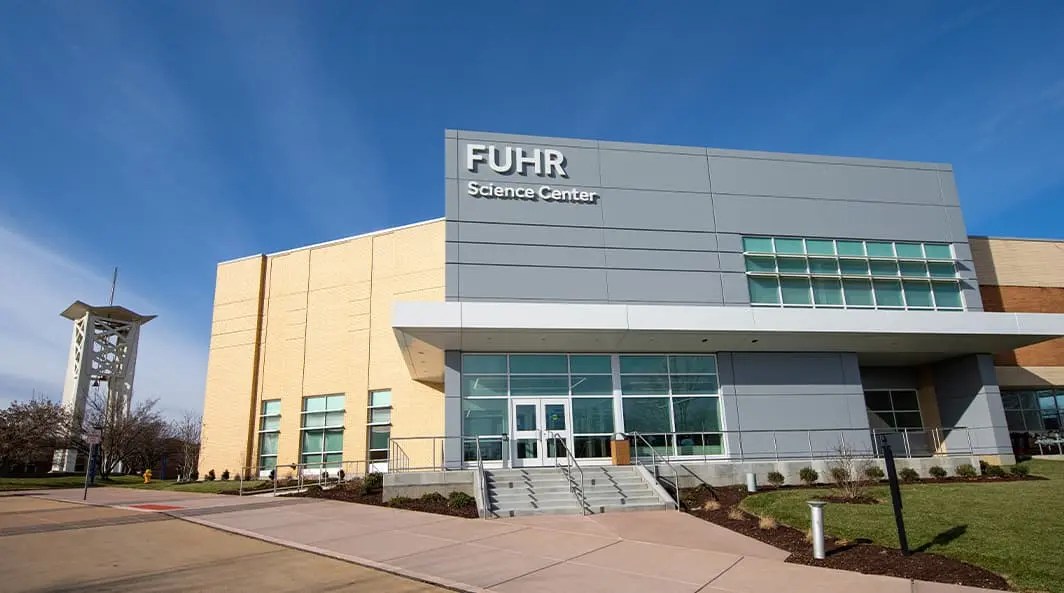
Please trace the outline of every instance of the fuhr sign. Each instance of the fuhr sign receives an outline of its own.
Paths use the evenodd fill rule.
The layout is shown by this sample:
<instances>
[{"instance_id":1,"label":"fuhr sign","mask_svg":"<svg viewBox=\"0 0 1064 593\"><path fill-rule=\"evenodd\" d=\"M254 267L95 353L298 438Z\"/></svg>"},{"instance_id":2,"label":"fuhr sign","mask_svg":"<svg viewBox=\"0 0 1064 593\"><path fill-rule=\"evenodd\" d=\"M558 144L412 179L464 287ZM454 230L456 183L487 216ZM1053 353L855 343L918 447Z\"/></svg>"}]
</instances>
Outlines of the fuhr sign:
<instances>
[{"instance_id":1,"label":"fuhr sign","mask_svg":"<svg viewBox=\"0 0 1064 593\"><path fill-rule=\"evenodd\" d=\"M566 159L562 151L555 149L527 149L520 147L477 144L466 144L466 170L477 173L483 166L500 175L513 175L555 178L568 178ZM597 192L575 189L556 189L548 185L542 185L538 187L488 183L470 180L467 184L467 194L476 198L523 200L534 201L584 203L597 203L600 196Z\"/></svg>"}]
</instances>

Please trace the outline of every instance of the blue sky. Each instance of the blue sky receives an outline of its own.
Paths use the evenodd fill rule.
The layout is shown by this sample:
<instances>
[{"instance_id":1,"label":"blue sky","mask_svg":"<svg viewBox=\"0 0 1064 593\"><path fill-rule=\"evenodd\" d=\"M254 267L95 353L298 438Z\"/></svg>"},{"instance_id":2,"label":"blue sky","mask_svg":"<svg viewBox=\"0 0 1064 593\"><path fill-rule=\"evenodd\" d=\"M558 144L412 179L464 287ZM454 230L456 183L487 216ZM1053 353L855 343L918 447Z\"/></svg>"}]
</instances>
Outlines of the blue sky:
<instances>
[{"instance_id":1,"label":"blue sky","mask_svg":"<svg viewBox=\"0 0 1064 593\"><path fill-rule=\"evenodd\" d=\"M171 412L201 406L215 265L220 260L279 250L443 215L443 130L447 127L657 143L952 162L970 233L1061 238L1064 233L1064 2L668 2L648 3L562 2L45 2L10 0L0 4L0 326L0 404L38 389L58 399L70 329L57 313L76 298L99 304L107 299L111 266L120 266L119 302L160 317L145 329L137 381L138 397L160 397ZM111 230L89 222L94 215L119 221Z\"/></svg>"}]
</instances>

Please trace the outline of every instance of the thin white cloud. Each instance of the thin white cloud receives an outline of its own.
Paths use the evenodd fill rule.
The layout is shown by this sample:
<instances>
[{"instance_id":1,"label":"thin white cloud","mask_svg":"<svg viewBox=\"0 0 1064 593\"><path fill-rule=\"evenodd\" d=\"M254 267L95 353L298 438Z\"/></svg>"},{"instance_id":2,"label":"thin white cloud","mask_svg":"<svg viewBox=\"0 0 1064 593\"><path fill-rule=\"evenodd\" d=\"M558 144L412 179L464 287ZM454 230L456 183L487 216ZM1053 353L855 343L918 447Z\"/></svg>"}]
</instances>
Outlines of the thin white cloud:
<instances>
[{"instance_id":1,"label":"thin white cloud","mask_svg":"<svg viewBox=\"0 0 1064 593\"><path fill-rule=\"evenodd\" d=\"M23 231L12 228L9 221L0 220L0 338L0 406L16 399L27 399L35 389L56 400L60 400L71 335L71 323L58 315L74 300L82 300L91 304L106 304L110 289L110 276L106 270L97 271L84 268L71 257L51 250L31 238ZM172 311L160 310L144 287L132 286L120 278L115 302L141 313L160 315L144 327L141 336L134 387L134 401L157 397L165 414L176 415L183 410L200 410L202 403L208 337L191 335L183 329L185 320Z\"/></svg>"}]
</instances>

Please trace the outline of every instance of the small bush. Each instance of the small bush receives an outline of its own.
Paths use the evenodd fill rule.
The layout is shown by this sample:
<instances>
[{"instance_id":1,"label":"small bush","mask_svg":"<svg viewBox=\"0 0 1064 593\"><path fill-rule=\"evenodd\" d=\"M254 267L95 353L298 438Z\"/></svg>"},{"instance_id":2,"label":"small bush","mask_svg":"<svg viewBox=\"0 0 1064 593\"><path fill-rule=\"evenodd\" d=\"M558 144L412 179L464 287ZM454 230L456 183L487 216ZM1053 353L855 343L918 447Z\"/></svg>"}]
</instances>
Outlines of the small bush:
<instances>
[{"instance_id":1,"label":"small bush","mask_svg":"<svg viewBox=\"0 0 1064 593\"><path fill-rule=\"evenodd\" d=\"M447 498L438 492L431 492L425 494L420 497L420 501L427 503L432 503L441 504L446 502Z\"/></svg>"},{"instance_id":2,"label":"small bush","mask_svg":"<svg viewBox=\"0 0 1064 593\"><path fill-rule=\"evenodd\" d=\"M783 474L777 471L773 471L768 473L767 478L768 482L774 486L780 486L784 484L785 480Z\"/></svg>"},{"instance_id":3,"label":"small bush","mask_svg":"<svg viewBox=\"0 0 1064 593\"><path fill-rule=\"evenodd\" d=\"M871 480L876 481L882 480L885 476L885 472L878 466L873 465L866 468L864 473L866 478Z\"/></svg>"},{"instance_id":4,"label":"small bush","mask_svg":"<svg viewBox=\"0 0 1064 593\"><path fill-rule=\"evenodd\" d=\"M190 480L193 481L198 481L199 477L199 473L197 470L193 470L190 475Z\"/></svg>"},{"instance_id":5,"label":"small bush","mask_svg":"<svg viewBox=\"0 0 1064 593\"><path fill-rule=\"evenodd\" d=\"M447 504L449 508L458 509L473 506L476 504L474 497L460 491L452 491L447 498Z\"/></svg>"},{"instance_id":6,"label":"small bush","mask_svg":"<svg viewBox=\"0 0 1064 593\"><path fill-rule=\"evenodd\" d=\"M990 464L984 460L980 460L979 465L981 473L986 474L988 468Z\"/></svg>"},{"instance_id":7,"label":"small bush","mask_svg":"<svg viewBox=\"0 0 1064 593\"><path fill-rule=\"evenodd\" d=\"M221 475L221 480L226 481L230 480L230 473L228 469L224 470Z\"/></svg>"},{"instance_id":8,"label":"small bush","mask_svg":"<svg viewBox=\"0 0 1064 593\"><path fill-rule=\"evenodd\" d=\"M778 523L773 517L767 516L759 519L758 527L762 530L772 530L778 528Z\"/></svg>"},{"instance_id":9,"label":"small bush","mask_svg":"<svg viewBox=\"0 0 1064 593\"><path fill-rule=\"evenodd\" d=\"M721 509L722 505L716 500L707 500L701 507L702 510L707 511L717 511Z\"/></svg>"},{"instance_id":10,"label":"small bush","mask_svg":"<svg viewBox=\"0 0 1064 593\"><path fill-rule=\"evenodd\" d=\"M836 483L841 483L847 481L849 478L849 473L847 469L843 467L838 466L834 466L829 469L829 474L832 481Z\"/></svg>"},{"instance_id":11,"label":"small bush","mask_svg":"<svg viewBox=\"0 0 1064 593\"><path fill-rule=\"evenodd\" d=\"M985 469L984 474L988 476L997 478L1004 477L1006 474L1005 470L1001 466L997 465L988 464Z\"/></svg>"},{"instance_id":12,"label":"small bush","mask_svg":"<svg viewBox=\"0 0 1064 593\"><path fill-rule=\"evenodd\" d=\"M743 520L746 518L745 514L737 507L733 507L728 510L727 516L729 519L738 521Z\"/></svg>"},{"instance_id":13,"label":"small bush","mask_svg":"<svg viewBox=\"0 0 1064 593\"><path fill-rule=\"evenodd\" d=\"M391 498L386 504L389 506L400 507L408 505L413 502L413 499L403 496Z\"/></svg>"},{"instance_id":14,"label":"small bush","mask_svg":"<svg viewBox=\"0 0 1064 593\"><path fill-rule=\"evenodd\" d=\"M215 472L212 468L211 470L209 470L205 477L206 482L207 481L214 481L216 478Z\"/></svg>"},{"instance_id":15,"label":"small bush","mask_svg":"<svg viewBox=\"0 0 1064 593\"><path fill-rule=\"evenodd\" d=\"M1025 465L1018 464L1013 466L1009 469L1011 474L1017 477L1027 477L1030 472L1029 467Z\"/></svg>"},{"instance_id":16,"label":"small bush","mask_svg":"<svg viewBox=\"0 0 1064 593\"><path fill-rule=\"evenodd\" d=\"M383 477L381 473L377 472L370 472L362 480L360 484L360 490L362 494L371 494L382 490L383 486Z\"/></svg>"},{"instance_id":17,"label":"small bush","mask_svg":"<svg viewBox=\"0 0 1064 593\"><path fill-rule=\"evenodd\" d=\"M898 471L898 477L904 482L910 483L921 479L918 473L914 468L907 467Z\"/></svg>"},{"instance_id":18,"label":"small bush","mask_svg":"<svg viewBox=\"0 0 1064 593\"><path fill-rule=\"evenodd\" d=\"M800 469L799 474L801 481L808 485L816 483L819 478L819 475L817 471L810 467L804 467Z\"/></svg>"},{"instance_id":19,"label":"small bush","mask_svg":"<svg viewBox=\"0 0 1064 593\"><path fill-rule=\"evenodd\" d=\"M966 478L973 478L978 476L978 473L974 466L970 464L962 464L956 468L956 474L961 477Z\"/></svg>"},{"instance_id":20,"label":"small bush","mask_svg":"<svg viewBox=\"0 0 1064 593\"><path fill-rule=\"evenodd\" d=\"M943 468L939 466L932 466L928 471L930 476L939 479L947 477L947 471Z\"/></svg>"}]
</instances>

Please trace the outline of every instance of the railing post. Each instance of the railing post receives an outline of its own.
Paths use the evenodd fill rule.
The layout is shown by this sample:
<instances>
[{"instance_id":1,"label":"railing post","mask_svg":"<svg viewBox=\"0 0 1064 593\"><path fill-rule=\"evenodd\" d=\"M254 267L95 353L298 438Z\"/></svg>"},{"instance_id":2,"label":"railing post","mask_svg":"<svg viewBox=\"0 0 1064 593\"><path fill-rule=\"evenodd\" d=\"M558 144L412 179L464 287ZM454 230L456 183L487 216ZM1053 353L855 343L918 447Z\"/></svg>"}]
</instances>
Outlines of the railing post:
<instances>
[{"instance_id":1,"label":"railing post","mask_svg":"<svg viewBox=\"0 0 1064 593\"><path fill-rule=\"evenodd\" d=\"M877 441L876 436L876 429L872 428L870 430L873 447L874 458L878 459L880 455Z\"/></svg>"},{"instance_id":2,"label":"railing post","mask_svg":"<svg viewBox=\"0 0 1064 593\"><path fill-rule=\"evenodd\" d=\"M965 430L969 446L970 457L974 457L974 448L971 434L971 430L969 428L965 428Z\"/></svg>"},{"instance_id":3,"label":"railing post","mask_svg":"<svg viewBox=\"0 0 1064 593\"><path fill-rule=\"evenodd\" d=\"M779 460L779 457L777 439L775 430L772 431L772 436L774 455L775 460L778 464Z\"/></svg>"},{"instance_id":4,"label":"railing post","mask_svg":"<svg viewBox=\"0 0 1064 593\"><path fill-rule=\"evenodd\" d=\"M738 436L739 460L741 462L745 461L744 460L744 453L742 445L742 431L738 431Z\"/></svg>"},{"instance_id":5,"label":"railing post","mask_svg":"<svg viewBox=\"0 0 1064 593\"><path fill-rule=\"evenodd\" d=\"M813 462L814 458L813 446L811 436L811 431L807 430L807 442L809 450L809 456L810 462Z\"/></svg>"},{"instance_id":6,"label":"railing post","mask_svg":"<svg viewBox=\"0 0 1064 593\"><path fill-rule=\"evenodd\" d=\"M904 429L902 430L905 445L907 458L912 459L910 440L909 439L909 431Z\"/></svg>"}]
</instances>

